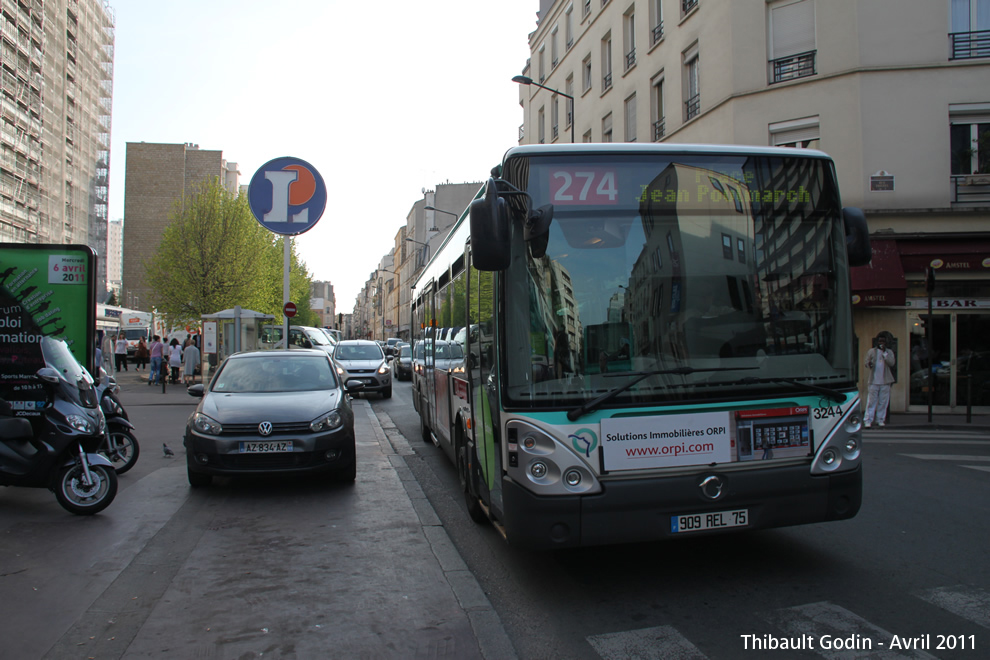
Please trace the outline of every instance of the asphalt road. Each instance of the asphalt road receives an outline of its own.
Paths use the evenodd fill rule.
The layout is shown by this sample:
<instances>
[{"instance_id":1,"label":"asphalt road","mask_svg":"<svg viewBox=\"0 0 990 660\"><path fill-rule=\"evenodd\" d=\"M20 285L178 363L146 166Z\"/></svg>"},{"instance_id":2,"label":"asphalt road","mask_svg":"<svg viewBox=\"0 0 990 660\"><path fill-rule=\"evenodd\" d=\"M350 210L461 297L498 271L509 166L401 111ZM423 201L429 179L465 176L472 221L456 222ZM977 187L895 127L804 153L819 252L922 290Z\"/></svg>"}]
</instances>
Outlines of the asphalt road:
<instances>
[{"instance_id":1,"label":"asphalt road","mask_svg":"<svg viewBox=\"0 0 990 660\"><path fill-rule=\"evenodd\" d=\"M804 648L776 651L777 657L916 658L975 658L990 655L990 527L986 513L990 495L990 438L986 431L899 431L894 427L869 432L865 441L864 506L857 517L848 521L661 543L605 547L537 554L511 549L490 526L472 524L460 499L456 471L441 451L418 440L418 418L410 405L408 384L400 384L391 400L371 401L374 408L388 414L416 450L418 460L406 459L453 541L498 612L520 657L586 660L632 658L754 658L754 644L806 640ZM833 638L852 641L853 649L822 648Z\"/></svg>"}]
</instances>

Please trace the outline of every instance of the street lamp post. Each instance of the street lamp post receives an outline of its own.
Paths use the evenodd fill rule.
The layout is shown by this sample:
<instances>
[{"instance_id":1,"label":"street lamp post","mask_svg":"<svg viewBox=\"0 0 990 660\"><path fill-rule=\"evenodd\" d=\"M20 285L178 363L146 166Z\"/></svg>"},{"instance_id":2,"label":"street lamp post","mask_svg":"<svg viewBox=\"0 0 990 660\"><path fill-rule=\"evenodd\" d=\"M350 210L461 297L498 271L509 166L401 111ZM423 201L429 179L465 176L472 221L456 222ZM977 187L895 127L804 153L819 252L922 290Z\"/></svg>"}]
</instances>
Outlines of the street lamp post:
<instances>
[{"instance_id":1,"label":"street lamp post","mask_svg":"<svg viewBox=\"0 0 990 660\"><path fill-rule=\"evenodd\" d=\"M429 210L446 214L453 216L455 218L455 222L460 216L459 214L441 209L435 207L427 204L424 208L425 210ZM429 231L439 231L439 229L435 226L431 228L430 227ZM434 221L434 225L436 224Z\"/></svg>"},{"instance_id":2,"label":"street lamp post","mask_svg":"<svg viewBox=\"0 0 990 660\"><path fill-rule=\"evenodd\" d=\"M429 258L429 253L430 247L429 243L420 242L410 238L406 238L406 242L411 242L424 247L422 265L425 265Z\"/></svg>"},{"instance_id":3,"label":"street lamp post","mask_svg":"<svg viewBox=\"0 0 990 660\"><path fill-rule=\"evenodd\" d=\"M570 100L571 104L571 142L575 144L575 131L576 115L575 100L573 96L545 86L537 82L526 76L518 75L512 78L513 82L525 85L533 85L564 97Z\"/></svg>"}]
</instances>

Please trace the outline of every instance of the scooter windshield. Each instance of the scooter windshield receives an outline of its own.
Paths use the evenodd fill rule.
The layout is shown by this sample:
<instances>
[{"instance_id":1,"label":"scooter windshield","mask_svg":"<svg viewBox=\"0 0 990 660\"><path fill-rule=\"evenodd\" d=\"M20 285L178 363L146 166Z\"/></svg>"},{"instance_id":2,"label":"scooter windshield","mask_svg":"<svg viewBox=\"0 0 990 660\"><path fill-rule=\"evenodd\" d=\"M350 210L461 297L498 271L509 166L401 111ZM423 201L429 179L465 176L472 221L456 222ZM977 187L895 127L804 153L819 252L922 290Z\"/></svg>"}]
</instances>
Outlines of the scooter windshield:
<instances>
[{"instance_id":1,"label":"scooter windshield","mask_svg":"<svg viewBox=\"0 0 990 660\"><path fill-rule=\"evenodd\" d=\"M72 354L65 342L48 337L43 337L41 343L43 353L48 366L58 371L61 382L61 388L65 395L79 405L89 408L94 408L98 406L98 400L95 393L93 380L86 370L82 367Z\"/></svg>"}]
</instances>

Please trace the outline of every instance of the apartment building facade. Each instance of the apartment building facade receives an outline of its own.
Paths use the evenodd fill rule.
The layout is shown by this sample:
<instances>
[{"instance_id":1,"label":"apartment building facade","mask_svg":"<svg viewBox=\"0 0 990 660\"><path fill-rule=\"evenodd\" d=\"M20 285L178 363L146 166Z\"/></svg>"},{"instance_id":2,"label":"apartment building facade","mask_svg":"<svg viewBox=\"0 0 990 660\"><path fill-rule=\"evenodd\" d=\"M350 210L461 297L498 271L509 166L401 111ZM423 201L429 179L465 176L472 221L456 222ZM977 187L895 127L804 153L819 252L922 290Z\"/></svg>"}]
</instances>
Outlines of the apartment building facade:
<instances>
[{"instance_id":1,"label":"apartment building facade","mask_svg":"<svg viewBox=\"0 0 990 660\"><path fill-rule=\"evenodd\" d=\"M336 304L333 284L328 281L313 281L311 284L311 293L310 306L319 316L321 326L333 329L340 329L337 320Z\"/></svg>"},{"instance_id":2,"label":"apartment building facade","mask_svg":"<svg viewBox=\"0 0 990 660\"><path fill-rule=\"evenodd\" d=\"M822 149L834 157L844 204L866 211L874 246L873 264L853 271L856 334L862 356L878 332L889 331L896 341L898 364L891 405L894 412L926 409L930 389L937 411L958 410L967 403L990 407L990 0L542 0L537 28L530 36L531 57L522 74L545 87L519 85L523 118L519 143L623 141L771 145ZM934 272L933 356L926 353L927 272Z\"/></svg>"},{"instance_id":3,"label":"apartment building facade","mask_svg":"<svg viewBox=\"0 0 990 660\"><path fill-rule=\"evenodd\" d=\"M2 91L0 95L0 241L22 243L88 244L99 254L98 289L106 289L107 228L109 201L109 171L115 25L115 15L107 2L99 0L0 0L0 51L2 55Z\"/></svg>"},{"instance_id":4,"label":"apartment building facade","mask_svg":"<svg viewBox=\"0 0 990 660\"><path fill-rule=\"evenodd\" d=\"M396 231L392 248L381 260L355 301L354 317L357 321L356 327L363 328L363 336L378 339L397 337L407 340L411 337L410 330L412 287L425 266L443 243L452 227L481 188L481 182L439 184L432 190L423 189L423 198L413 203L407 215L405 224Z\"/></svg>"},{"instance_id":5,"label":"apartment building facade","mask_svg":"<svg viewBox=\"0 0 990 660\"><path fill-rule=\"evenodd\" d=\"M146 261L157 251L161 238L176 204L182 202L186 195L191 194L205 181L217 179L233 194L237 195L239 188L236 163L225 161L221 150L202 150L195 143L175 144L129 142L126 146L122 276L121 305L144 310L150 302L149 291L144 279Z\"/></svg>"}]
</instances>

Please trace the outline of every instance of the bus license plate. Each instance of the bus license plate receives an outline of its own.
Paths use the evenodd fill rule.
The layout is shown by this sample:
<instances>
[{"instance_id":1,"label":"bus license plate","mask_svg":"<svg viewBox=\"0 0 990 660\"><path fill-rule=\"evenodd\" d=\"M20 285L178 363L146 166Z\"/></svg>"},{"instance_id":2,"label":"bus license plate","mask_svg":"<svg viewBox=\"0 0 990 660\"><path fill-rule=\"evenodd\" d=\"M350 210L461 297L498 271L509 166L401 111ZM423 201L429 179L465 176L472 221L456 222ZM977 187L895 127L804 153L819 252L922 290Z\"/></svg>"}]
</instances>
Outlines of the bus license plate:
<instances>
[{"instance_id":1,"label":"bus license plate","mask_svg":"<svg viewBox=\"0 0 990 660\"><path fill-rule=\"evenodd\" d=\"M683 533L737 527L743 527L748 525L748 509L736 510L671 516L671 533Z\"/></svg>"},{"instance_id":2,"label":"bus license plate","mask_svg":"<svg viewBox=\"0 0 990 660\"><path fill-rule=\"evenodd\" d=\"M240 442L239 453L266 453L289 452L293 452L293 445L292 441L281 441L277 442Z\"/></svg>"}]
</instances>

